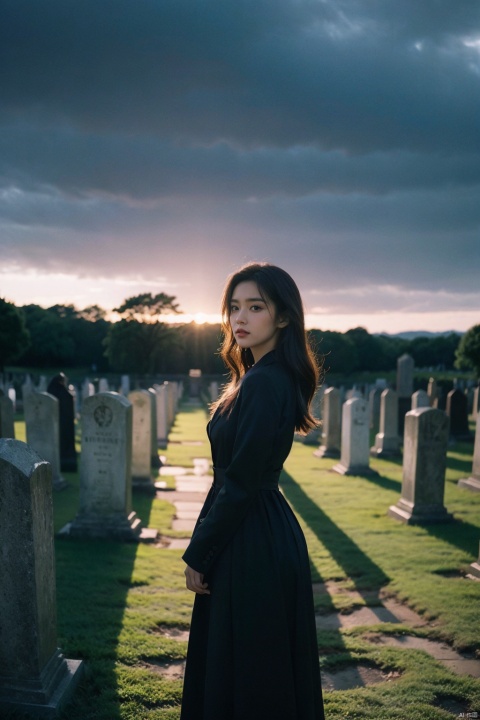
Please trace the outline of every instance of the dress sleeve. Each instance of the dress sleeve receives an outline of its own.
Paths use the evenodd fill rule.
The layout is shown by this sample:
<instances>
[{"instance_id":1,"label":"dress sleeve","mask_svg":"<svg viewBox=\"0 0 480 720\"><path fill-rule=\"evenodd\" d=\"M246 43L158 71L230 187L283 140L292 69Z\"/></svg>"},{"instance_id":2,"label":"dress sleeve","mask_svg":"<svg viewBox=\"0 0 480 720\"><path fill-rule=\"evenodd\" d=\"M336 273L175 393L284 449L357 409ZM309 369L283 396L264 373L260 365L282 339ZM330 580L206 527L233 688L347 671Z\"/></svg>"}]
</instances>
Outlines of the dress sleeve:
<instances>
[{"instance_id":1,"label":"dress sleeve","mask_svg":"<svg viewBox=\"0 0 480 720\"><path fill-rule=\"evenodd\" d=\"M268 373L256 373L245 377L237 401L240 405L238 421L231 462L225 471L225 482L207 515L196 529L189 546L183 556L184 561L198 572L206 573L238 529L259 491L266 471L271 465L275 439L280 424L282 407L281 398Z\"/></svg>"}]
</instances>

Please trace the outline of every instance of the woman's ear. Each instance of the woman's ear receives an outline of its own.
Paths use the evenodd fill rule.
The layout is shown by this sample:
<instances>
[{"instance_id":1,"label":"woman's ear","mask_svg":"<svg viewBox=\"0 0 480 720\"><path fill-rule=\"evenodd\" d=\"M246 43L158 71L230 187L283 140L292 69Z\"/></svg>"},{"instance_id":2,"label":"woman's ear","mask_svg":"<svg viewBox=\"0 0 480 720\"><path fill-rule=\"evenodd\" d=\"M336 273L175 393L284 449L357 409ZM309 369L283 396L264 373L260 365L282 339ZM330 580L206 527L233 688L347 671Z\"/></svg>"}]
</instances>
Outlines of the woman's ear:
<instances>
[{"instance_id":1,"label":"woman's ear","mask_svg":"<svg viewBox=\"0 0 480 720\"><path fill-rule=\"evenodd\" d=\"M277 323L277 327L280 329L284 328L285 327L289 324L289 320L288 317L284 317L280 316L278 319Z\"/></svg>"}]
</instances>

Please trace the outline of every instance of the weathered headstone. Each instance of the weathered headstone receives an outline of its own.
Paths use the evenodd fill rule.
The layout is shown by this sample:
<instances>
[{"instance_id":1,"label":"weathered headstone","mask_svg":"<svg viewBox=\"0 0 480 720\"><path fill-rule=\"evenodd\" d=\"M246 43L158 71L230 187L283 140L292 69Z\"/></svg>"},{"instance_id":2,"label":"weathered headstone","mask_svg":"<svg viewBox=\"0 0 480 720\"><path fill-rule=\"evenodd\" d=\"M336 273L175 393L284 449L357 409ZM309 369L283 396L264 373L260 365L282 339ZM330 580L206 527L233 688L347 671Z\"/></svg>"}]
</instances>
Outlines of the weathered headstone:
<instances>
[{"instance_id":1,"label":"weathered headstone","mask_svg":"<svg viewBox=\"0 0 480 720\"><path fill-rule=\"evenodd\" d=\"M475 491L480 492L480 413L477 415L475 439L473 458L472 472L470 478L460 479L458 482L458 486L466 488Z\"/></svg>"},{"instance_id":2,"label":"weathered headstone","mask_svg":"<svg viewBox=\"0 0 480 720\"><path fill-rule=\"evenodd\" d=\"M437 383L434 377L429 378L427 393L429 397L430 406L435 408L438 394Z\"/></svg>"},{"instance_id":3,"label":"weathered headstone","mask_svg":"<svg viewBox=\"0 0 480 720\"><path fill-rule=\"evenodd\" d=\"M155 492L155 488L152 482L151 473L152 431L152 408L149 390L138 390L129 393L128 399L132 405L132 483L134 487L148 491Z\"/></svg>"},{"instance_id":4,"label":"weathered headstone","mask_svg":"<svg viewBox=\"0 0 480 720\"><path fill-rule=\"evenodd\" d=\"M95 387L93 383L87 378L83 381L82 388L82 400L83 400L95 394Z\"/></svg>"},{"instance_id":5,"label":"weathered headstone","mask_svg":"<svg viewBox=\"0 0 480 720\"><path fill-rule=\"evenodd\" d=\"M459 389L454 389L448 393L447 398L446 411L450 421L450 436L456 440L470 441L473 439L469 430L467 400L463 392Z\"/></svg>"},{"instance_id":6,"label":"weathered headstone","mask_svg":"<svg viewBox=\"0 0 480 720\"><path fill-rule=\"evenodd\" d=\"M164 383L163 385L153 385L157 395L156 403L157 415L157 438L158 446L165 447L167 443L169 430L168 423L168 406L167 387Z\"/></svg>"},{"instance_id":7,"label":"weathered headstone","mask_svg":"<svg viewBox=\"0 0 480 720\"><path fill-rule=\"evenodd\" d=\"M444 411L432 408L418 408L407 413L405 420L402 494L398 503L389 507L389 515L407 524L427 524L450 521L452 517L444 507L444 495L447 449L449 433L449 420Z\"/></svg>"},{"instance_id":8,"label":"weathered headstone","mask_svg":"<svg viewBox=\"0 0 480 720\"><path fill-rule=\"evenodd\" d=\"M339 463L333 467L334 471L344 475L369 475L374 473L369 464L369 431L368 404L361 398L354 397L344 403L342 411L341 454Z\"/></svg>"},{"instance_id":9,"label":"weathered headstone","mask_svg":"<svg viewBox=\"0 0 480 720\"><path fill-rule=\"evenodd\" d=\"M75 445L75 403L74 396L67 387L67 382L64 374L60 373L51 380L48 386L48 393L57 398L59 405L59 427L60 449L60 466L62 471L69 472L76 472L77 468L77 455Z\"/></svg>"},{"instance_id":10,"label":"weathered headstone","mask_svg":"<svg viewBox=\"0 0 480 720\"><path fill-rule=\"evenodd\" d=\"M318 446L321 441L322 433L322 428L321 424L323 399L325 391L325 387L320 385L317 389L312 400L311 409L312 414L319 423L319 425L311 430L304 436L302 436L303 442L304 444Z\"/></svg>"},{"instance_id":11,"label":"weathered headstone","mask_svg":"<svg viewBox=\"0 0 480 720\"><path fill-rule=\"evenodd\" d=\"M478 386L474 388L472 415L473 419L475 419L480 411L480 386Z\"/></svg>"},{"instance_id":12,"label":"weathered headstone","mask_svg":"<svg viewBox=\"0 0 480 720\"><path fill-rule=\"evenodd\" d=\"M211 403L215 403L217 401L219 394L219 385L218 381L211 381L209 385L209 399Z\"/></svg>"},{"instance_id":13,"label":"weathered headstone","mask_svg":"<svg viewBox=\"0 0 480 720\"><path fill-rule=\"evenodd\" d=\"M189 369L189 394L191 398L198 398L200 394L201 385L202 373L201 369Z\"/></svg>"},{"instance_id":14,"label":"weathered headstone","mask_svg":"<svg viewBox=\"0 0 480 720\"><path fill-rule=\"evenodd\" d=\"M100 378L99 380L98 387L98 392L100 393L104 393L109 391L109 385L108 380L104 378Z\"/></svg>"},{"instance_id":15,"label":"weathered headstone","mask_svg":"<svg viewBox=\"0 0 480 720\"><path fill-rule=\"evenodd\" d=\"M157 398L155 388L149 388L148 390L150 398L151 408L151 468L158 469L162 464L158 453L157 428Z\"/></svg>"},{"instance_id":16,"label":"weathered headstone","mask_svg":"<svg viewBox=\"0 0 480 720\"><path fill-rule=\"evenodd\" d=\"M474 577L480 578L480 546L479 548L479 554L477 562L472 563L470 566L469 571L470 569L470 574L476 576Z\"/></svg>"},{"instance_id":17,"label":"weathered headstone","mask_svg":"<svg viewBox=\"0 0 480 720\"><path fill-rule=\"evenodd\" d=\"M405 354L397 359L397 377L396 390L398 398L398 413L399 433L403 432L405 414L411 409L411 396L413 392L414 362L413 358L409 354Z\"/></svg>"},{"instance_id":18,"label":"weathered headstone","mask_svg":"<svg viewBox=\"0 0 480 720\"><path fill-rule=\"evenodd\" d=\"M380 400L382 391L378 386L369 391L369 419L370 429L374 431L375 433L379 432L380 416Z\"/></svg>"},{"instance_id":19,"label":"weathered headstone","mask_svg":"<svg viewBox=\"0 0 480 720\"><path fill-rule=\"evenodd\" d=\"M422 407L431 407L430 397L429 397L428 393L423 390L419 390L412 394L411 405L412 410Z\"/></svg>"},{"instance_id":20,"label":"weathered headstone","mask_svg":"<svg viewBox=\"0 0 480 720\"><path fill-rule=\"evenodd\" d=\"M130 402L120 394L108 392L95 395L84 400L82 416L82 446L80 468L80 507L77 516L62 532L73 537L105 538L125 541L138 540L142 524L132 509L131 486L132 428L132 408Z\"/></svg>"},{"instance_id":21,"label":"weathered headstone","mask_svg":"<svg viewBox=\"0 0 480 720\"><path fill-rule=\"evenodd\" d=\"M339 390L333 387L329 387L325 392L323 398L321 438L321 445L314 453L315 457L338 458L340 455L341 439L341 402Z\"/></svg>"},{"instance_id":22,"label":"weathered headstone","mask_svg":"<svg viewBox=\"0 0 480 720\"><path fill-rule=\"evenodd\" d=\"M34 392L26 395L24 402L24 407L27 443L44 459L51 464L54 489L60 490L66 487L67 483L61 474L60 457L59 404L57 398L50 394Z\"/></svg>"},{"instance_id":23,"label":"weathered headstone","mask_svg":"<svg viewBox=\"0 0 480 720\"><path fill-rule=\"evenodd\" d=\"M400 439L398 433L398 398L396 392L390 389L386 389L381 393L380 408L380 416L379 431L376 435L375 439L375 443L370 452L372 456L381 457L398 456L400 453Z\"/></svg>"},{"instance_id":24,"label":"weathered headstone","mask_svg":"<svg viewBox=\"0 0 480 720\"><path fill-rule=\"evenodd\" d=\"M65 659L57 646L55 569L53 531L52 479L50 465L25 443L12 439L0 439L0 546L3 552L0 567L0 716L9 712L53 719L67 703L83 673L82 661Z\"/></svg>"},{"instance_id":25,"label":"weathered headstone","mask_svg":"<svg viewBox=\"0 0 480 720\"><path fill-rule=\"evenodd\" d=\"M27 374L24 382L22 385L22 395L23 403L25 403L25 401L26 397L35 391L35 388L32 381L31 377Z\"/></svg>"},{"instance_id":26,"label":"weathered headstone","mask_svg":"<svg viewBox=\"0 0 480 720\"><path fill-rule=\"evenodd\" d=\"M37 388L37 392L47 392L48 390L47 384L47 380L46 376L42 375L41 377L40 375L39 382Z\"/></svg>"},{"instance_id":27,"label":"weathered headstone","mask_svg":"<svg viewBox=\"0 0 480 720\"><path fill-rule=\"evenodd\" d=\"M14 410L12 401L8 396L0 395L0 438L15 438L14 423Z\"/></svg>"},{"instance_id":28,"label":"weathered headstone","mask_svg":"<svg viewBox=\"0 0 480 720\"><path fill-rule=\"evenodd\" d=\"M130 393L130 379L129 375L122 375L121 378L121 382L120 393L126 397L128 397L129 391Z\"/></svg>"}]
</instances>

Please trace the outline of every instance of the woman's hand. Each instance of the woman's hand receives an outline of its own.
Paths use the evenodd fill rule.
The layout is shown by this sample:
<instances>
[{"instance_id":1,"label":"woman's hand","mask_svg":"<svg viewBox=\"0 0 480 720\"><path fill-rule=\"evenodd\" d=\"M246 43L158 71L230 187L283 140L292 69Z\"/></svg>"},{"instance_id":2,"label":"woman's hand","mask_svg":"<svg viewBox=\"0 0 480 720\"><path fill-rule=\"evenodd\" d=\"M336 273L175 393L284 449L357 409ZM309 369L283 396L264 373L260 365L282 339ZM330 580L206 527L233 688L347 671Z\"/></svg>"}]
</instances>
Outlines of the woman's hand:
<instances>
[{"instance_id":1,"label":"woman's hand","mask_svg":"<svg viewBox=\"0 0 480 720\"><path fill-rule=\"evenodd\" d=\"M210 590L208 588L208 583L204 583L204 575L195 570L187 565L184 573L186 577L186 585L189 590L198 594L210 594Z\"/></svg>"}]
</instances>

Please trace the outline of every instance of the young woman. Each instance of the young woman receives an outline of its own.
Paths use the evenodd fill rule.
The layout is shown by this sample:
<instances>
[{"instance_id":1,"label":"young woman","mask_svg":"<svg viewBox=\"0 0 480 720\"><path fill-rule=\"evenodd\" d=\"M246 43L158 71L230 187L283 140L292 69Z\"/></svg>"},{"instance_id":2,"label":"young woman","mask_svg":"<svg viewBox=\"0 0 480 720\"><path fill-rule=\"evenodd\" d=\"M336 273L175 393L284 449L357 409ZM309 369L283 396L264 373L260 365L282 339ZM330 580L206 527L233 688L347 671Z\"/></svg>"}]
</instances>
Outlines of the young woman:
<instances>
[{"instance_id":1,"label":"young woman","mask_svg":"<svg viewBox=\"0 0 480 720\"><path fill-rule=\"evenodd\" d=\"M295 430L306 431L316 425L308 407L318 382L318 368L306 341L302 300L292 277L276 266L258 263L246 265L228 279L222 303L224 339L221 354L231 373L231 381L216 404L208 429L214 467L214 480L185 554L187 588L196 593L187 658L181 720L324 720L309 561L304 536L293 512L278 487L279 474L291 448Z\"/></svg>"}]
</instances>

